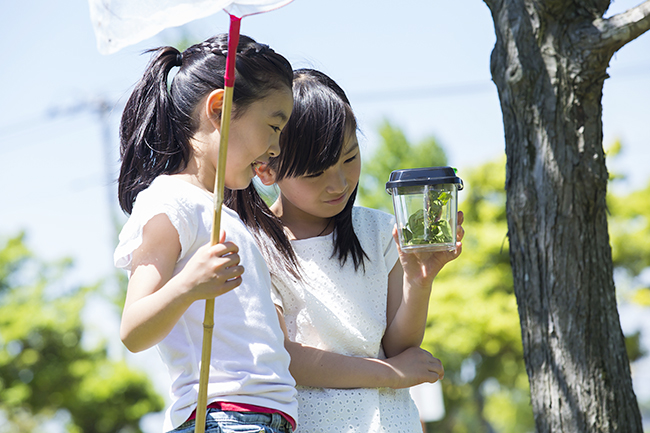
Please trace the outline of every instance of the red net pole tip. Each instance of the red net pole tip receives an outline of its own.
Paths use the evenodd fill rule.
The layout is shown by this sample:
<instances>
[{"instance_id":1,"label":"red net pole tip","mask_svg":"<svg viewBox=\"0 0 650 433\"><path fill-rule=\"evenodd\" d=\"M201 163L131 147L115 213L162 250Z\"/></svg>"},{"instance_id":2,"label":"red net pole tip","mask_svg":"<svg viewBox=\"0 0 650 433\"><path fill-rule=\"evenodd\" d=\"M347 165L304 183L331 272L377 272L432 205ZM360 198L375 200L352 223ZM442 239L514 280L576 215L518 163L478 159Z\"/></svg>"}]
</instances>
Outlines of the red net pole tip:
<instances>
[{"instance_id":1,"label":"red net pole tip","mask_svg":"<svg viewBox=\"0 0 650 433\"><path fill-rule=\"evenodd\" d=\"M226 72L224 76L225 87L234 87L235 77L235 71L237 48L239 43L241 18L230 14L230 26L228 42L228 51L226 63Z\"/></svg>"}]
</instances>

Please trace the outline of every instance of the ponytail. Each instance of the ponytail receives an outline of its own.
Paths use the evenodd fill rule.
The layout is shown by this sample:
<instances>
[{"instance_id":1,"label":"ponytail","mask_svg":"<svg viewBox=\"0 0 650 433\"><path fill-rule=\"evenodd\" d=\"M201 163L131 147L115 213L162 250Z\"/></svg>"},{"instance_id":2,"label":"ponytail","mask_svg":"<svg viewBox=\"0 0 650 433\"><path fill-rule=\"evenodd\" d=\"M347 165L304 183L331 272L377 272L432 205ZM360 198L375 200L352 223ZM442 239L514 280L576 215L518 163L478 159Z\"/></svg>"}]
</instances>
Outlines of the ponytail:
<instances>
[{"instance_id":1,"label":"ponytail","mask_svg":"<svg viewBox=\"0 0 650 433\"><path fill-rule=\"evenodd\" d=\"M187 165L190 153L189 140L189 131L174 127L176 115L175 108L170 94L167 89L167 81L170 70L176 65L180 52L172 47L166 47L156 50L156 54L148 66L143 77L137 84L126 104L122 117L120 132L121 147L120 152L122 163L119 178L118 196L120 205L125 212L130 213L137 194L151 183L153 179L161 174L171 174L183 170Z\"/></svg>"},{"instance_id":2,"label":"ponytail","mask_svg":"<svg viewBox=\"0 0 650 433\"><path fill-rule=\"evenodd\" d=\"M137 194L149 186L158 175L179 173L186 168L192 153L191 139L199 128L199 123L196 117L196 108L203 98L216 89L224 88L224 80L228 35L222 34L188 48L182 53L170 46L149 51L155 53L142 78L135 87L126 105L122 116L120 130L120 153L122 162L118 183L119 204L125 212L130 214ZM233 95L233 118L237 118L254 102L267 96L272 90L292 87L292 68L288 61L266 45L260 44L241 34L236 56L236 78ZM175 65L180 67L169 87L168 80L170 71Z\"/></svg>"}]
</instances>

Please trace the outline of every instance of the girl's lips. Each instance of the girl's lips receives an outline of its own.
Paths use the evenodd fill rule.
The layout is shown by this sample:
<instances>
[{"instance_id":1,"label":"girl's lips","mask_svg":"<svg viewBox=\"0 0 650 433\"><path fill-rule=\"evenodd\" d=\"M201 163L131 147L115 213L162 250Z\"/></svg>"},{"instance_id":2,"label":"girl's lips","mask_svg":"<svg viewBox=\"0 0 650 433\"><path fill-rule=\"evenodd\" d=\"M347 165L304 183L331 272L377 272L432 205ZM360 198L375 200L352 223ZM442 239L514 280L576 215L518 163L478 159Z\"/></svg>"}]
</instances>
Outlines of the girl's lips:
<instances>
[{"instance_id":1,"label":"girl's lips","mask_svg":"<svg viewBox=\"0 0 650 433\"><path fill-rule=\"evenodd\" d=\"M267 163L262 162L258 161L256 161L251 164L253 171L254 171L256 175L260 169L264 167Z\"/></svg>"},{"instance_id":2,"label":"girl's lips","mask_svg":"<svg viewBox=\"0 0 650 433\"><path fill-rule=\"evenodd\" d=\"M326 201L327 204L333 205L337 205L343 202L347 196L347 194L342 194L341 196L337 198L332 200Z\"/></svg>"}]
</instances>

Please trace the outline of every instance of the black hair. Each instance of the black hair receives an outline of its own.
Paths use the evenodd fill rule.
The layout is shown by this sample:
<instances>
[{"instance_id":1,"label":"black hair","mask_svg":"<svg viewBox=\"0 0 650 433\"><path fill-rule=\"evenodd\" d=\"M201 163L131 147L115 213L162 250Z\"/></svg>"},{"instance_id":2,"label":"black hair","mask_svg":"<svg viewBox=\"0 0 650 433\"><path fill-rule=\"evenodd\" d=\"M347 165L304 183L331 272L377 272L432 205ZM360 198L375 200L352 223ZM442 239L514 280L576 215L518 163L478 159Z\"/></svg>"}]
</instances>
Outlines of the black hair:
<instances>
[{"instance_id":1,"label":"black hair","mask_svg":"<svg viewBox=\"0 0 650 433\"><path fill-rule=\"evenodd\" d=\"M280 136L280 155L270 159L269 166L276 174L276 181L285 178L314 174L324 171L338 162L342 152L347 131L357 131L357 123L349 101L343 90L327 75L313 69L299 69L294 72L293 88L294 100L292 113ZM272 273L284 270L299 278L300 273L295 255L281 222L270 210L251 182L247 190L227 191L225 203L239 214L244 223L251 227ZM337 256L342 267L350 257L357 271L362 266L365 270L364 257L368 258L354 230L352 222L352 211L358 188L357 184L343 211L333 217L334 229L332 257Z\"/></svg>"},{"instance_id":2,"label":"black hair","mask_svg":"<svg viewBox=\"0 0 650 433\"><path fill-rule=\"evenodd\" d=\"M120 128L120 154L122 162L118 182L118 194L120 206L129 215L137 194L149 186L153 179L162 174L175 174L186 168L192 151L190 140L199 128L196 108L203 98L215 89L224 88L224 79L228 38L228 34L221 34L188 48L182 54L175 48L167 46L148 51L154 53L150 62L127 102L122 116ZM292 86L292 68L287 60L265 45L257 43L249 37L240 35L236 61L236 76L233 95L233 119L242 114L250 104L267 96L271 91ZM174 66L181 66L169 86L168 79L170 71Z\"/></svg>"}]
</instances>

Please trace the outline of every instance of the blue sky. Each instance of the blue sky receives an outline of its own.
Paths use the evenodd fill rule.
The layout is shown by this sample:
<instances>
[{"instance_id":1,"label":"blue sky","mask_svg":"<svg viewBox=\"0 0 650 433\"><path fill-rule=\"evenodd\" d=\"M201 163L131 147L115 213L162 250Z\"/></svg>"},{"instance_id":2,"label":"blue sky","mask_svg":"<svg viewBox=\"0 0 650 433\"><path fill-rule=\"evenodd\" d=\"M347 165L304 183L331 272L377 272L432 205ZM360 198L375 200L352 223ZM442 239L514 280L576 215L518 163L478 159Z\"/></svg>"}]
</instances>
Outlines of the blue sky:
<instances>
[{"instance_id":1,"label":"blue sky","mask_svg":"<svg viewBox=\"0 0 650 433\"><path fill-rule=\"evenodd\" d=\"M111 212L124 219L117 206L114 182L118 170L117 131L121 108L132 87L141 75L149 58L140 54L144 49L174 43L184 31L199 40L227 30L227 14L220 13L177 29L170 29L153 38L108 56L99 55L85 0L50 1L3 1L0 16L0 38L3 50L0 80L3 86L0 109L0 238L26 230L28 243L41 258L53 259L66 255L76 259L74 280L90 283L111 274L114 240L109 218ZM296 0L278 11L242 19L242 32L284 54L294 66L319 68L337 81L347 92L364 133L362 152L369 155L377 142L376 129L385 118L403 129L412 142L433 135L446 150L450 163L462 173L488 160L500 157L504 152L502 120L496 89L490 79L489 58L495 39L491 14L482 0L458 1L411 0L362 2L346 0ZM620 137L624 146L623 154L611 161L610 171L628 174L628 180L617 185L620 190L643 187L649 180L650 146L650 34L646 34L621 49L612 60L603 96L605 146ZM109 133L107 155L102 140L102 125L96 112L97 100L109 101L113 108L107 124ZM612 3L611 13L620 12L642 1L618 0Z\"/></svg>"},{"instance_id":2,"label":"blue sky","mask_svg":"<svg viewBox=\"0 0 650 433\"><path fill-rule=\"evenodd\" d=\"M0 34L4 51L0 80L4 85L0 115L0 175L4 185L0 190L0 237L25 229L29 245L47 259L68 255L78 260L77 274L85 281L94 281L112 271L111 258L114 241L110 230L108 200L112 197L111 211L123 218L116 206L114 181L118 169L117 128L122 104L143 70L149 56L139 54L145 49L174 42L183 33L174 28L137 45L108 56L99 55L85 0L58 1L5 2L0 19ZM368 156L377 142L376 127L385 119L402 128L413 142L431 135L436 137L448 153L450 163L463 171L504 154L503 130L498 95L489 75L489 59L495 38L490 12L482 1L452 2L405 0L398 9L389 1L374 1L371 10L345 0L316 1L296 0L287 6L267 14L243 18L241 32L270 45L288 58L295 67L315 67L329 74L347 91L364 132L362 151ZM629 181L621 185L637 189L648 181L650 96L650 34L645 34L622 49L613 58L603 95L605 144L621 137L625 152L612 162L611 170L629 173ZM182 30L201 40L228 29L227 14L220 13L184 26ZM102 138L102 125L94 107L102 98L114 104L109 118L110 152L105 156ZM636 1L614 1L615 12L626 9Z\"/></svg>"}]
</instances>

